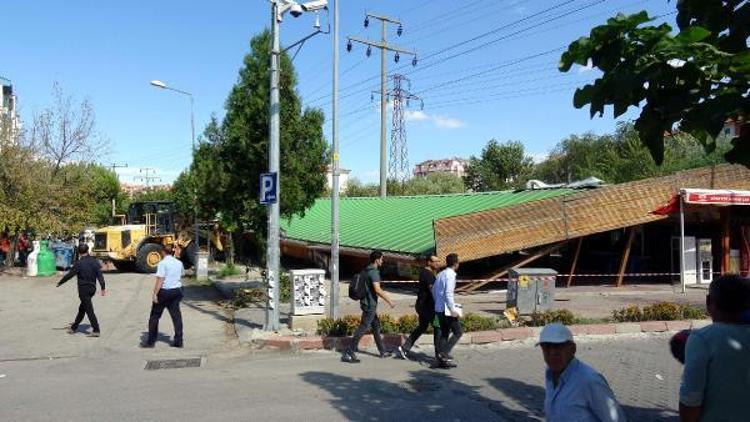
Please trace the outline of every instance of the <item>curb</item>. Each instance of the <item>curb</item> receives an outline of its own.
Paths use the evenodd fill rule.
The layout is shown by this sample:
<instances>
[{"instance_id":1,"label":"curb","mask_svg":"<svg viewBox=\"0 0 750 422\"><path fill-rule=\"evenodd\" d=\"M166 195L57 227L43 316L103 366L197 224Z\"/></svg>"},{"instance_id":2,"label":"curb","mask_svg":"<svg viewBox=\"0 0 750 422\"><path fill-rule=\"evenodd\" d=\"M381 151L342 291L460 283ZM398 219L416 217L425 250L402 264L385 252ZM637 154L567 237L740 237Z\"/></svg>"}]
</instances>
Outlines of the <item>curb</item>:
<instances>
[{"instance_id":1,"label":"curb","mask_svg":"<svg viewBox=\"0 0 750 422\"><path fill-rule=\"evenodd\" d=\"M636 323L626 323L575 325L569 327L575 336L595 336L642 333L651 333L674 332L686 329L695 329L704 327L709 324L710 320L683 320L679 321L647 321ZM351 337L293 336L276 336L271 338L252 340L251 344L260 348L273 348L279 350L303 351L324 349L341 351L348 347L351 341ZM480 344L505 343L536 338L539 334L541 327L520 327L486 331L481 331L464 333L461 339L461 344ZM398 334L388 334L383 336L383 342L386 347L394 348L401 345L406 336ZM365 335L360 342L360 347L370 347L374 342L372 335Z\"/></svg>"}]
</instances>

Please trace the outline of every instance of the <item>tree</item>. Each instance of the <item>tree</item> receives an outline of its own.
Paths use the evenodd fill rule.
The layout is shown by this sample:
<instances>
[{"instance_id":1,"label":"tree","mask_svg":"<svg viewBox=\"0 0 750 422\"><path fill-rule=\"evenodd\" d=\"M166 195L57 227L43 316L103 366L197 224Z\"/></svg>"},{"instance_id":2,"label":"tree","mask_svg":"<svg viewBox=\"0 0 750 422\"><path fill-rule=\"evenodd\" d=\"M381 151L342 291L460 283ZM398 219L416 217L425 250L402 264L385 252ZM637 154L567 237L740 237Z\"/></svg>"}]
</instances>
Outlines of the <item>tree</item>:
<instances>
[{"instance_id":1,"label":"tree","mask_svg":"<svg viewBox=\"0 0 750 422\"><path fill-rule=\"evenodd\" d=\"M529 178L533 169L533 159L525 153L524 145L518 141L511 141L500 143L493 139L485 146L479 158L472 156L469 161L464 178L465 186L473 191L494 191L521 188Z\"/></svg>"},{"instance_id":2,"label":"tree","mask_svg":"<svg viewBox=\"0 0 750 422\"><path fill-rule=\"evenodd\" d=\"M87 98L77 104L72 96L66 95L58 83L54 83L52 93L53 103L34 115L31 136L35 143L40 146L41 153L51 161L53 176L57 173L62 165L70 160L81 161L93 161L105 149L106 144L96 132L96 122L94 109Z\"/></svg>"},{"instance_id":3,"label":"tree","mask_svg":"<svg viewBox=\"0 0 750 422\"><path fill-rule=\"evenodd\" d=\"M347 183L347 187L343 195L347 197L373 197L379 195L379 189L378 185L374 184L363 184L359 179L355 178L350 178Z\"/></svg>"},{"instance_id":4,"label":"tree","mask_svg":"<svg viewBox=\"0 0 750 422\"><path fill-rule=\"evenodd\" d=\"M665 134L673 132L675 126L697 139L709 154L716 150L718 137L728 118L744 122L740 134L732 140L732 147L726 154L726 160L750 165L750 126L747 121L750 113L750 52L747 42L750 31L750 3L744 0L679 0L677 4L679 33L675 35L670 25L646 25L653 20L645 11L627 16L621 14L592 29L589 37L583 37L571 44L561 58L560 70L567 73L573 64L592 65L602 71L602 75L594 82L576 90L573 100L576 109L590 104L590 116L603 115L605 106L613 105L615 118L621 115L631 106L643 107L634 124L641 140L648 148L656 164L661 165L665 157Z\"/></svg>"},{"instance_id":5,"label":"tree","mask_svg":"<svg viewBox=\"0 0 750 422\"><path fill-rule=\"evenodd\" d=\"M80 227L88 225L100 226L112 224L112 201L115 200L116 207L115 212L121 214L125 212L129 201L125 193L121 191L119 180L115 172L101 165L77 163L62 166L55 177L60 181L55 185L62 186L68 196L78 199L69 205L74 208L67 212L70 227Z\"/></svg>"},{"instance_id":6,"label":"tree","mask_svg":"<svg viewBox=\"0 0 750 422\"><path fill-rule=\"evenodd\" d=\"M729 140L721 136L717 141L717 149L713 153L706 155L700 143L688 134L680 133L665 139L665 156L661 166L657 165L646 146L641 142L638 132L632 123L619 123L615 133L600 136L590 133L569 136L558 144L544 161L534 167L533 178L549 183L567 183L593 176L610 183L620 183L673 173L677 171L724 162L723 154L731 148Z\"/></svg>"},{"instance_id":7,"label":"tree","mask_svg":"<svg viewBox=\"0 0 750 422\"><path fill-rule=\"evenodd\" d=\"M220 216L225 226L254 231L263 239L267 230L267 208L259 203L259 174L268 170L268 146L270 35L267 30L250 40L251 52L245 56L239 76L226 101L226 114L220 125L214 118L206 128L199 147L194 155L190 173L192 182L197 188L201 213L205 216ZM323 135L324 114L318 109L302 109L301 101L296 91L296 75L291 61L286 53L282 53L280 63L280 116L281 122L280 145L280 209L282 217L289 218L296 214L302 214L325 189L325 166L329 158L327 144ZM181 197L185 197L185 188L191 188L186 175L180 189Z\"/></svg>"}]
</instances>

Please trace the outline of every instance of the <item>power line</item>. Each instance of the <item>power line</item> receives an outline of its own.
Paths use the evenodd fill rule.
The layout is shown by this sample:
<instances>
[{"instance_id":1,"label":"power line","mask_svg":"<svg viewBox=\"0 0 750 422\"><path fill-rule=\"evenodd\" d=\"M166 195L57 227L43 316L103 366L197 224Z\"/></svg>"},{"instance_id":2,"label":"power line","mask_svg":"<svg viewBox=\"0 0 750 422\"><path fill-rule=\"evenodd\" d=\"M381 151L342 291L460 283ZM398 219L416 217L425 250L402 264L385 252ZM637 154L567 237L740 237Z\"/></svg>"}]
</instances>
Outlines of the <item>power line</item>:
<instances>
[{"instance_id":1,"label":"power line","mask_svg":"<svg viewBox=\"0 0 750 422\"><path fill-rule=\"evenodd\" d=\"M596 0L585 5L568 11L560 15L559 14L504 36L490 40L480 45L434 61L409 72L405 72L406 75L431 68L447 61L473 52L485 47L523 33L546 24L566 17L597 5L604 2L604 0ZM424 59L431 58L451 50L455 48L509 28L559 7L569 4L576 0L566 0L566 1L531 15L493 29L468 40L462 41L429 54ZM378 77L373 76L343 88L340 91L346 91L353 88L361 87L363 83L367 82ZM312 103L329 98L330 94L311 100ZM394 70L395 73L409 66L403 66ZM359 89L356 94L367 90ZM351 93L347 95L352 95L355 93Z\"/></svg>"}]
</instances>

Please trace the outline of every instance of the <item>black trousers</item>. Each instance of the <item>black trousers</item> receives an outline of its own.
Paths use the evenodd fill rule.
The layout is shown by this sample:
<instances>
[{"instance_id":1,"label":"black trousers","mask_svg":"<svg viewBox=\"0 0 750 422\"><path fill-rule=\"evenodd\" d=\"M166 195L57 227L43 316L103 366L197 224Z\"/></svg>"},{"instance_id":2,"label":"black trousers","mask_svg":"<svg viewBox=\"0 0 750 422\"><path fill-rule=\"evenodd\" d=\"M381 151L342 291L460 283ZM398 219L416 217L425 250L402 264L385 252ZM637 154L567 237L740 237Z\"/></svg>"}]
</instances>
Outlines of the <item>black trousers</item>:
<instances>
[{"instance_id":1,"label":"black trousers","mask_svg":"<svg viewBox=\"0 0 750 422\"><path fill-rule=\"evenodd\" d=\"M180 302L183 297L182 288L176 288L174 289L160 289L157 295L157 303L152 303L149 322L148 343L155 343L158 335L158 324L165 308L168 310L173 323L175 333L174 336L174 342L180 344L183 342L183 326L180 308Z\"/></svg>"},{"instance_id":2,"label":"black trousers","mask_svg":"<svg viewBox=\"0 0 750 422\"><path fill-rule=\"evenodd\" d=\"M76 330L84 318L84 314L87 316L92 328L93 332L99 332L100 329L96 315L95 316L92 299L96 292L96 286L87 286L85 287L79 287L78 290L80 302L79 309L74 321L71 325L72 330Z\"/></svg>"},{"instance_id":3,"label":"black trousers","mask_svg":"<svg viewBox=\"0 0 750 422\"><path fill-rule=\"evenodd\" d=\"M443 313L438 313L438 317L440 328L440 336L438 344L436 344L436 355L439 353L449 354L453 348L458 342L462 335L462 331L459 319L454 317L448 316ZM453 336L449 336L452 332Z\"/></svg>"},{"instance_id":4,"label":"black trousers","mask_svg":"<svg viewBox=\"0 0 750 422\"><path fill-rule=\"evenodd\" d=\"M349 351L358 350L358 346L361 339L368 330L368 329L372 329L374 340L378 350L380 353L384 353L385 349L382 342L381 331L381 326L376 310L371 311L362 311L361 322L359 326L356 330L353 336Z\"/></svg>"},{"instance_id":5,"label":"black trousers","mask_svg":"<svg viewBox=\"0 0 750 422\"><path fill-rule=\"evenodd\" d=\"M411 349L420 336L424 334L433 322L435 316L434 305L425 306L416 306L415 309L418 315L419 322L417 326L405 342L403 348L407 351L411 350ZM434 332L438 332L436 329Z\"/></svg>"}]
</instances>

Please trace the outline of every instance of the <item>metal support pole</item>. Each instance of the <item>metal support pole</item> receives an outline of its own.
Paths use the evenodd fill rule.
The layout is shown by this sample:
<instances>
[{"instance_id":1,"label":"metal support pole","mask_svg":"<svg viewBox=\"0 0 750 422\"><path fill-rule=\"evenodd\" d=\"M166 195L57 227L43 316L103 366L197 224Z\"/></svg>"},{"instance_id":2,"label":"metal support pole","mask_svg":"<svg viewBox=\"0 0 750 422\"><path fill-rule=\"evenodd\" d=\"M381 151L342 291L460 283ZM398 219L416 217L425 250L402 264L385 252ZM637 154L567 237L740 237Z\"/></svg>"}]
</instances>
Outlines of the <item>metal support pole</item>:
<instances>
[{"instance_id":1,"label":"metal support pole","mask_svg":"<svg viewBox=\"0 0 750 422\"><path fill-rule=\"evenodd\" d=\"M266 319L265 330L279 331L279 212L280 190L279 157L280 118L279 95L279 59L280 53L278 11L278 2L274 0L272 4L272 45L270 61L270 93L269 116L269 172L276 173L276 201L268 206L267 268L267 279L269 291L266 313Z\"/></svg>"},{"instance_id":2,"label":"metal support pole","mask_svg":"<svg viewBox=\"0 0 750 422\"><path fill-rule=\"evenodd\" d=\"M193 209L194 215L194 238L196 247L195 251L196 255L193 259L195 268L193 269L197 270L197 255L200 251L198 219L198 193L197 186L195 182L195 173L193 173L194 180L193 183L193 195L194 205ZM191 162L195 163L196 145L194 115L194 100L192 95L189 94L191 111L191 128L192 150L193 156ZM196 276L197 278L197 271Z\"/></svg>"},{"instance_id":3,"label":"metal support pole","mask_svg":"<svg viewBox=\"0 0 750 422\"><path fill-rule=\"evenodd\" d=\"M381 99L381 122L380 145L380 198L385 198L387 195L387 160L386 155L387 151L386 136L386 115L387 111L386 104L386 93L387 69L386 58L387 56L385 48L381 48L381 85L380 89ZM381 41L383 45L387 45L387 20L381 20L382 30L382 36Z\"/></svg>"},{"instance_id":4,"label":"metal support pole","mask_svg":"<svg viewBox=\"0 0 750 422\"><path fill-rule=\"evenodd\" d=\"M332 125L332 142L333 146L332 167L332 193L331 208L332 216L331 239L331 262L330 266L331 280L329 314L329 318L336 319L338 315L339 285L339 198L340 176L339 148L338 133L338 99L339 65L339 0L333 0L333 68Z\"/></svg>"},{"instance_id":5,"label":"metal support pole","mask_svg":"<svg viewBox=\"0 0 750 422\"><path fill-rule=\"evenodd\" d=\"M686 288L685 249L685 229L684 206L684 200L681 191L679 195L680 213L680 272L681 292L684 293L686 292Z\"/></svg>"}]
</instances>

